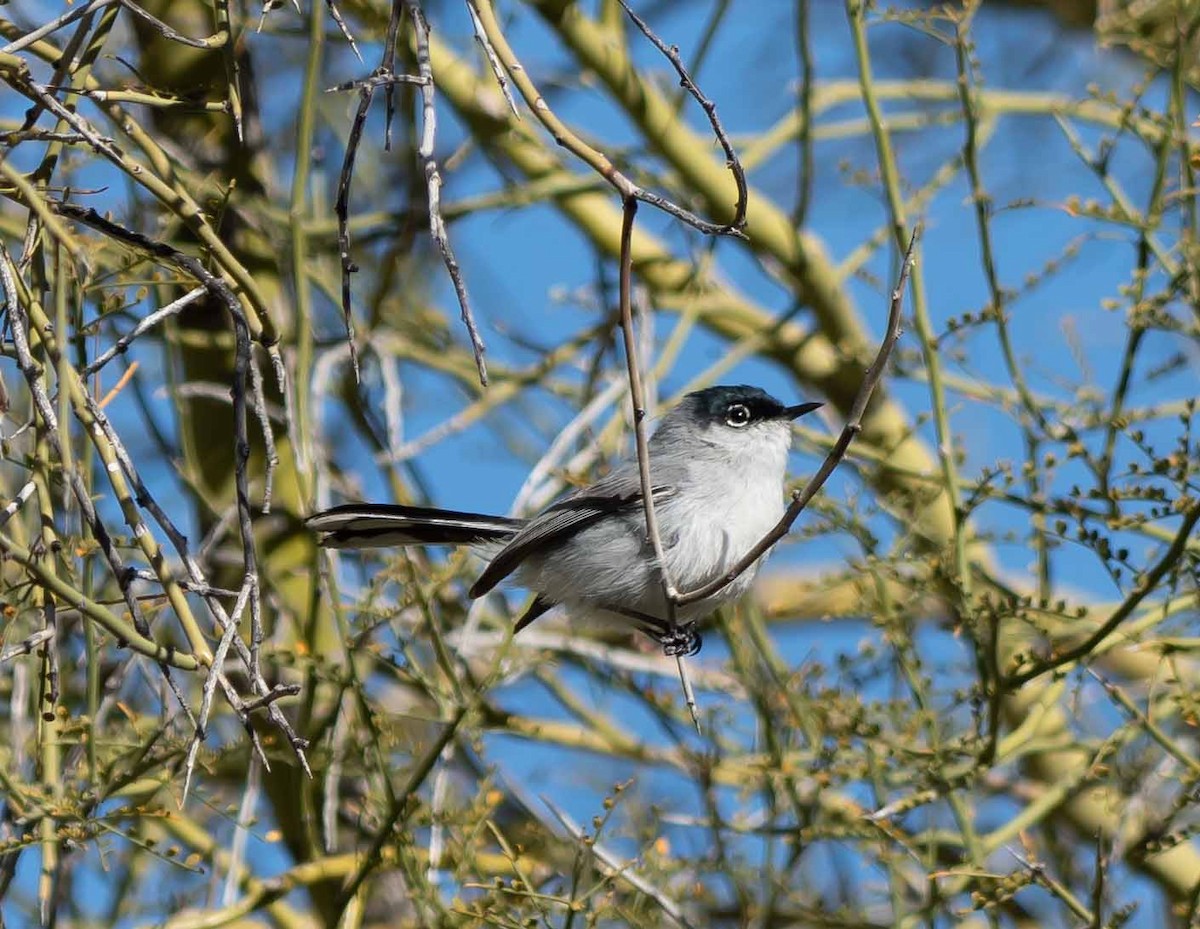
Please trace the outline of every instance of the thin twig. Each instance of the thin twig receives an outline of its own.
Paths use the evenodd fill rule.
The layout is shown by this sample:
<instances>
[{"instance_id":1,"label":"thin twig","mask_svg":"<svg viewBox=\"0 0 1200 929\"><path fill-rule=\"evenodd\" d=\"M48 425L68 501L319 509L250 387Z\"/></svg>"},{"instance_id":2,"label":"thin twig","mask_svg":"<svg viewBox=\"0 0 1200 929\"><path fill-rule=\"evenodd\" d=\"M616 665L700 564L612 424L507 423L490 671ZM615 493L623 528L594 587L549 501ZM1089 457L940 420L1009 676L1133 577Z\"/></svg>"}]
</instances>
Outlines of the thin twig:
<instances>
[{"instance_id":1,"label":"thin twig","mask_svg":"<svg viewBox=\"0 0 1200 929\"><path fill-rule=\"evenodd\" d=\"M625 0L618 1L632 21L646 37L672 64L680 79L680 84L701 106L709 120L715 136L726 156L726 164L732 174L737 190L737 196L734 217L726 228L730 230L740 230L745 226L748 201L748 188L744 170L717 114L715 103L708 99L694 82L684 64L676 46L664 43L638 15L633 11Z\"/></svg>"},{"instance_id":2,"label":"thin twig","mask_svg":"<svg viewBox=\"0 0 1200 929\"><path fill-rule=\"evenodd\" d=\"M359 103L350 127L338 181L335 208L338 230L337 234L340 260L342 308L352 367L356 383L361 381L353 320L351 294L351 276L360 269L350 256L349 213L350 192L356 157L373 93L373 84L363 82L359 87Z\"/></svg>"},{"instance_id":3,"label":"thin twig","mask_svg":"<svg viewBox=\"0 0 1200 929\"><path fill-rule=\"evenodd\" d=\"M286 697L299 695L303 688L301 684L279 684L274 686L271 691L244 704L245 713L251 713L260 709L271 706L277 701ZM308 777L312 776L310 771Z\"/></svg>"},{"instance_id":4,"label":"thin twig","mask_svg":"<svg viewBox=\"0 0 1200 929\"><path fill-rule=\"evenodd\" d=\"M451 247L440 207L441 178L435 156L436 130L435 88L432 71L429 43L429 27L419 0L405 0L413 25L418 71L422 79L422 133L417 153L423 164L427 186L427 205L431 235L440 252L456 293L460 308L462 321L467 329L480 383L487 387L488 379L484 355L486 349L477 328L463 276Z\"/></svg>"},{"instance_id":5,"label":"thin twig","mask_svg":"<svg viewBox=\"0 0 1200 929\"><path fill-rule=\"evenodd\" d=\"M207 728L216 688L222 674L222 670L227 653L237 632L237 621L231 621L225 628L214 655L203 685L200 711L189 745L184 765L185 771L184 785L179 804L181 808L185 805L189 792L199 747L207 736ZM245 603L250 591L249 585L244 585L234 609L234 616L240 616L245 607Z\"/></svg>"},{"instance_id":6,"label":"thin twig","mask_svg":"<svg viewBox=\"0 0 1200 929\"><path fill-rule=\"evenodd\" d=\"M798 105L796 109L801 127L799 142L800 151L797 202L791 217L792 225L798 229L803 228L808 215L815 179L813 104L815 76L811 37L811 12L808 0L797 0L797 43L800 62L800 84Z\"/></svg>"},{"instance_id":7,"label":"thin twig","mask_svg":"<svg viewBox=\"0 0 1200 929\"><path fill-rule=\"evenodd\" d=\"M111 5L115 0L93 0L93 2L69 11L47 22L19 38L0 48L0 55L13 55L69 24L90 14L99 8Z\"/></svg>"},{"instance_id":8,"label":"thin twig","mask_svg":"<svg viewBox=\"0 0 1200 929\"><path fill-rule=\"evenodd\" d=\"M741 230L730 225L709 222L666 198L640 187L618 169L607 156L584 141L557 116L539 91L508 42L495 17L492 5L488 0L467 0L482 25L485 34L512 81L534 114L558 144L574 154L609 183L625 201L631 198L650 204L703 233L710 235L728 235L743 239L747 238Z\"/></svg>"},{"instance_id":9,"label":"thin twig","mask_svg":"<svg viewBox=\"0 0 1200 929\"><path fill-rule=\"evenodd\" d=\"M629 197L624 202L620 247L620 315L633 413L633 421L642 500L647 531L651 541L667 600L668 621L673 628L675 624L674 606L677 593L667 568L653 499L648 440L645 423L647 413L633 325L631 292L632 260L631 252L632 232L637 209L637 199Z\"/></svg>"},{"instance_id":10,"label":"thin twig","mask_svg":"<svg viewBox=\"0 0 1200 929\"><path fill-rule=\"evenodd\" d=\"M194 39L179 32L169 25L156 17L144 8L130 0L118 0L121 6L152 25L155 29L164 39L199 49L211 49L233 44L233 37L219 32L211 36L201 39Z\"/></svg>"},{"instance_id":11,"label":"thin twig","mask_svg":"<svg viewBox=\"0 0 1200 929\"><path fill-rule=\"evenodd\" d=\"M102 410L106 408L120 393L133 377L139 366L138 361L133 361L127 367L113 387L108 390L102 399L97 402L97 407Z\"/></svg>"},{"instance_id":12,"label":"thin twig","mask_svg":"<svg viewBox=\"0 0 1200 929\"><path fill-rule=\"evenodd\" d=\"M343 706L334 710L334 719L330 730L327 751L328 762L326 766L322 794L322 847L327 855L338 851L337 828L339 808L339 790L343 773L344 762L347 755L347 743L350 728L346 721L347 714ZM352 750L358 748L356 743Z\"/></svg>"},{"instance_id":13,"label":"thin twig","mask_svg":"<svg viewBox=\"0 0 1200 929\"><path fill-rule=\"evenodd\" d=\"M0 652L0 664L9 661L16 657L28 655L55 635L55 630L47 626L38 630L20 642L7 648Z\"/></svg>"},{"instance_id":14,"label":"thin twig","mask_svg":"<svg viewBox=\"0 0 1200 929\"><path fill-rule=\"evenodd\" d=\"M56 718L56 707L61 697L60 684L60 658L58 638L59 629L58 610L54 596L44 597L43 614L43 631L47 634L42 652L42 663L44 678L44 684L42 717L44 722L53 722ZM51 528L47 535L53 540L57 539Z\"/></svg>"},{"instance_id":15,"label":"thin twig","mask_svg":"<svg viewBox=\"0 0 1200 929\"><path fill-rule=\"evenodd\" d=\"M351 90L370 91L369 97L377 89L381 87L385 88L399 83L420 84L424 82L422 78L414 75L388 73L381 68L364 78L356 78L341 82L326 89L326 93L346 92Z\"/></svg>"},{"instance_id":16,"label":"thin twig","mask_svg":"<svg viewBox=\"0 0 1200 929\"><path fill-rule=\"evenodd\" d=\"M616 854L590 836L564 811L543 795L540 799L576 842L583 843L599 863L607 876L621 879L653 901L678 925L687 929L693 929L693 925L684 915L678 903L633 870L630 863L622 864Z\"/></svg>"},{"instance_id":17,"label":"thin twig","mask_svg":"<svg viewBox=\"0 0 1200 929\"><path fill-rule=\"evenodd\" d=\"M676 590L668 569L655 510L648 441L645 422L647 413L632 317L632 233L637 210L637 199L628 196L624 202L620 247L619 286L619 305L633 415L635 440L643 509L647 531L653 550L664 594L668 628L673 631L676 627ZM697 705L684 654L675 654L678 672L687 706L697 733L703 735Z\"/></svg>"},{"instance_id":18,"label":"thin twig","mask_svg":"<svg viewBox=\"0 0 1200 929\"><path fill-rule=\"evenodd\" d=\"M1025 858L1010 847L1005 848L1015 860L1027 869L1032 879L1043 887L1065 904L1072 913L1087 926L1101 926L1101 917L1099 913L1093 913L1061 882L1050 875L1043 863Z\"/></svg>"},{"instance_id":19,"label":"thin twig","mask_svg":"<svg viewBox=\"0 0 1200 929\"><path fill-rule=\"evenodd\" d=\"M141 319L131 331L117 340L111 347L97 357L82 370L81 377L87 378L99 371L117 355L124 354L135 340L164 320L181 312L208 292L204 287L197 287L181 297Z\"/></svg>"},{"instance_id":20,"label":"thin twig","mask_svg":"<svg viewBox=\"0 0 1200 929\"><path fill-rule=\"evenodd\" d=\"M35 490L35 485L33 481L28 481L13 498L0 512L0 528L2 528L33 494Z\"/></svg>"},{"instance_id":21,"label":"thin twig","mask_svg":"<svg viewBox=\"0 0 1200 929\"><path fill-rule=\"evenodd\" d=\"M251 758L246 776L246 781L238 812L222 895L221 904L226 907L233 905L237 896L239 879L251 831L251 827L255 820L255 811L261 792L262 776L264 769L257 758Z\"/></svg>"},{"instance_id":22,"label":"thin twig","mask_svg":"<svg viewBox=\"0 0 1200 929\"><path fill-rule=\"evenodd\" d=\"M515 498L509 515L519 516L528 511L540 510L562 491L563 481L555 475L567 469L568 465L563 460L585 432L620 399L621 395L627 388L627 381L613 377L610 383L596 393L586 406L562 428L546 450L530 469ZM588 445L589 450L598 450L596 445ZM527 638L524 632L522 638Z\"/></svg>"},{"instance_id":23,"label":"thin twig","mask_svg":"<svg viewBox=\"0 0 1200 929\"><path fill-rule=\"evenodd\" d=\"M360 62L362 62L363 58L354 39L347 26L343 17L334 0L325 0L326 5L331 17L334 21L345 39Z\"/></svg>"},{"instance_id":24,"label":"thin twig","mask_svg":"<svg viewBox=\"0 0 1200 929\"><path fill-rule=\"evenodd\" d=\"M521 115L518 109L502 65L487 35L482 22L471 0L466 0L466 5L471 18L475 36L483 51L499 87L514 116L520 121Z\"/></svg>"},{"instance_id":25,"label":"thin twig","mask_svg":"<svg viewBox=\"0 0 1200 929\"><path fill-rule=\"evenodd\" d=\"M1200 761L1193 757L1165 732L1150 716L1153 706L1152 701L1146 712L1141 710L1133 700L1119 687L1090 667L1086 667L1086 672L1103 687L1107 694L1156 742L1171 756L1189 769L1191 779L1200 778Z\"/></svg>"},{"instance_id":26,"label":"thin twig","mask_svg":"<svg viewBox=\"0 0 1200 929\"><path fill-rule=\"evenodd\" d=\"M231 404L228 386L218 382L197 380L180 383L176 386L163 386L157 391L158 395L169 395L177 399L190 399L203 398L214 403ZM267 403L265 409L268 419L274 423L285 424L287 412L285 408L273 403Z\"/></svg>"},{"instance_id":27,"label":"thin twig","mask_svg":"<svg viewBox=\"0 0 1200 929\"><path fill-rule=\"evenodd\" d=\"M376 89L385 88L386 100L385 150L390 150L394 87L396 83L423 83L425 77L395 74L395 48L401 13L401 0L393 0L384 50L378 67L366 78L347 81L330 88L327 92L357 90L360 98L350 126L338 180L335 207L341 276L342 309L356 384L361 379L352 311L351 277L360 267L351 259L349 226L351 190L357 155L370 106Z\"/></svg>"},{"instance_id":28,"label":"thin twig","mask_svg":"<svg viewBox=\"0 0 1200 929\"><path fill-rule=\"evenodd\" d=\"M257 31L261 33L263 27L267 16L283 5L283 0L263 0L259 21L257 25ZM292 0L292 4L298 16L302 13L299 0Z\"/></svg>"},{"instance_id":29,"label":"thin twig","mask_svg":"<svg viewBox=\"0 0 1200 929\"><path fill-rule=\"evenodd\" d=\"M274 473L279 461L263 385L263 380L257 359L252 352L249 366L250 400L251 407L259 423L264 443L265 460L262 511L264 515L270 514Z\"/></svg>"},{"instance_id":30,"label":"thin twig","mask_svg":"<svg viewBox=\"0 0 1200 929\"><path fill-rule=\"evenodd\" d=\"M401 0L393 0L385 37L385 43L380 67L385 73L395 76L395 61L400 22L402 17ZM385 85L385 121L384 150L391 152L392 130L395 108L393 82Z\"/></svg>"},{"instance_id":31,"label":"thin twig","mask_svg":"<svg viewBox=\"0 0 1200 929\"><path fill-rule=\"evenodd\" d=\"M213 5L217 34L225 39L220 49L226 75L226 103L233 122L234 134L239 144L244 142L244 134L241 80L241 69L239 61L239 55L230 8L229 0L214 0Z\"/></svg>"}]
</instances>

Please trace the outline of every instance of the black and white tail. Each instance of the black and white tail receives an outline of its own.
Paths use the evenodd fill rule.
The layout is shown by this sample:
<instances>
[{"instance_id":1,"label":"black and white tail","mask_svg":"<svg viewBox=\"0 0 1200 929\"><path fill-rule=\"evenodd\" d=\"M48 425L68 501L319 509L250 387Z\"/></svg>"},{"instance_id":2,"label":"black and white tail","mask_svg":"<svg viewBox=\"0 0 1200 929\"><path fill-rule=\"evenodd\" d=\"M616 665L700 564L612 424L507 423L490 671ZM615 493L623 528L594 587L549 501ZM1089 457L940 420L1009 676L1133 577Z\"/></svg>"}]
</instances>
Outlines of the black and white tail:
<instances>
[{"instance_id":1,"label":"black and white tail","mask_svg":"<svg viewBox=\"0 0 1200 929\"><path fill-rule=\"evenodd\" d=\"M310 529L324 534L319 541L322 546L337 548L371 548L423 544L467 545L491 542L502 542L512 537L524 524L524 520L480 514L413 506L374 504L348 504L322 511L308 518L305 525Z\"/></svg>"}]
</instances>

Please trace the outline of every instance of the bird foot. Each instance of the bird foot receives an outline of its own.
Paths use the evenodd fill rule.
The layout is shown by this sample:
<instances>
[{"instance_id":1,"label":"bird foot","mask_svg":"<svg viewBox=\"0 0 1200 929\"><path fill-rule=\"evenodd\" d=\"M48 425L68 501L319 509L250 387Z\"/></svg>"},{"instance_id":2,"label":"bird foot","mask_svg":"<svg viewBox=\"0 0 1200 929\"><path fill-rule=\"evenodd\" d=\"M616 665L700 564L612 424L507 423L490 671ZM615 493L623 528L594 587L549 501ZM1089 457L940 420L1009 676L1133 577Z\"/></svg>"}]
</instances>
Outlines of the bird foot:
<instances>
[{"instance_id":1,"label":"bird foot","mask_svg":"<svg viewBox=\"0 0 1200 929\"><path fill-rule=\"evenodd\" d=\"M696 655L702 647L702 638L696 627L696 622L689 621L655 635L656 639L663 649L665 655L669 657L684 656L690 657Z\"/></svg>"}]
</instances>

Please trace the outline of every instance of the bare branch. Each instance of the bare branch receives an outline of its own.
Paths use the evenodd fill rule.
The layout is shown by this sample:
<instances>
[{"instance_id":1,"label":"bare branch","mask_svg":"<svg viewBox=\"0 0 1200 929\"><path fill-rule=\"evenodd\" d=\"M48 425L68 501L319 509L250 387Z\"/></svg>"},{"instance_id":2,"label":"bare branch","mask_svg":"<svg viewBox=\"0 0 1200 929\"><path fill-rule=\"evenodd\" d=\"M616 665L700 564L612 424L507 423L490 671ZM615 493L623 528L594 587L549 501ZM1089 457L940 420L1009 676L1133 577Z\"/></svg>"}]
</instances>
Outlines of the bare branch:
<instances>
[{"instance_id":1,"label":"bare branch","mask_svg":"<svg viewBox=\"0 0 1200 929\"><path fill-rule=\"evenodd\" d=\"M748 201L748 188L744 170L716 112L716 104L706 97L692 79L684 64L676 46L668 46L651 29L648 24L635 13L625 0L618 0L626 13L647 38L672 64L680 79L680 84L701 106L709 120L715 136L726 156L726 163L735 181L737 192L734 217L728 225L728 230L740 230L745 226Z\"/></svg>"},{"instance_id":2,"label":"bare branch","mask_svg":"<svg viewBox=\"0 0 1200 929\"><path fill-rule=\"evenodd\" d=\"M645 420L647 415L632 316L632 233L637 210L637 198L627 197L624 202L621 236L619 297L620 315L632 407L641 496L647 531L661 580L667 612L665 633L668 640L673 641L677 633L676 610L676 591L668 570L655 510L648 441ZM669 649L664 642L664 648L674 655L687 706L697 733L702 735L697 703L683 652Z\"/></svg>"},{"instance_id":3,"label":"bare branch","mask_svg":"<svg viewBox=\"0 0 1200 929\"><path fill-rule=\"evenodd\" d=\"M509 76L536 117L551 134L556 142L577 156L614 187L624 202L631 198L650 204L703 233L710 235L728 235L743 239L747 238L739 228L707 221L666 198L640 187L616 167L607 156L584 141L557 116L541 94L507 41L496 20L491 0L467 0L483 28L484 33Z\"/></svg>"},{"instance_id":4,"label":"bare branch","mask_svg":"<svg viewBox=\"0 0 1200 929\"><path fill-rule=\"evenodd\" d=\"M419 0L405 0L413 24L418 70L422 79L421 88L423 107L421 140L418 147L418 154L424 166L427 185L427 203L431 235L440 252L455 290L460 308L462 321L467 329L480 383L487 387L488 379L484 355L486 350L476 324L462 273L450 245L440 206L441 179L435 154L437 120L435 102L435 88L430 58L429 41L429 27Z\"/></svg>"},{"instance_id":5,"label":"bare branch","mask_svg":"<svg viewBox=\"0 0 1200 929\"><path fill-rule=\"evenodd\" d=\"M384 86L386 93L386 115L385 148L390 148L390 137L393 112L393 87L398 82L420 83L426 78L395 74L394 68L395 46L401 13L401 0L393 0L384 51L379 65L371 75L364 79L348 81L330 88L329 92L358 89L359 102L351 123L338 179L335 209L338 227L338 242L341 267L342 307L351 359L356 382L361 379L353 321L351 290L351 275L359 270L350 255L349 219L350 195L356 159L368 112L376 89Z\"/></svg>"}]
</instances>

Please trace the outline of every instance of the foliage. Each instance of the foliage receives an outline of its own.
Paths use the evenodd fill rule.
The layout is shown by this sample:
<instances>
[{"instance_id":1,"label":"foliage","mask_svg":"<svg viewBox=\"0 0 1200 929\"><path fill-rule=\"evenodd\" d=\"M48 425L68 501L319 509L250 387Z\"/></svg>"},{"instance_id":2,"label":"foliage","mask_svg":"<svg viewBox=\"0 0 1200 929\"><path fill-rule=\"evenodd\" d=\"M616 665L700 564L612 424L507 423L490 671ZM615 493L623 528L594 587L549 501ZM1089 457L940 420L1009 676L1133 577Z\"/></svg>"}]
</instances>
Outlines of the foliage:
<instances>
[{"instance_id":1,"label":"foliage","mask_svg":"<svg viewBox=\"0 0 1200 929\"><path fill-rule=\"evenodd\" d=\"M1121 5L1096 20L1100 36L1146 55L1104 53L1112 86L1090 87L1066 32L1040 68L1024 31L1049 17L963 5L652 3L637 9L716 107L750 185L739 239L736 183L704 110L677 86L679 75L615 0L440 3L269 4L261 19L227 3L80 1L43 29L15 3L0 24L3 333L0 390L0 693L0 898L7 923L115 926L963 926L1196 924L1200 890L1196 677L1200 490L1195 415L1200 313L1192 54L1199 20L1193 4L1159 3L1149 32ZM928 222L906 295L907 329L846 461L777 553L751 601L719 614L692 671L702 730L694 733L670 663L627 630L582 628L548 617L513 639L520 593L468 601L476 561L409 549L354 557L318 551L302 516L339 499L379 497L466 507L454 492L503 508L506 482L521 483L513 511L534 510L632 447L615 282L624 195L645 199L630 241L641 366L651 407L699 384L738 378L828 400L825 425L798 429L794 474L805 475L833 445L881 337L900 256L917 221Z\"/></svg>"}]
</instances>

